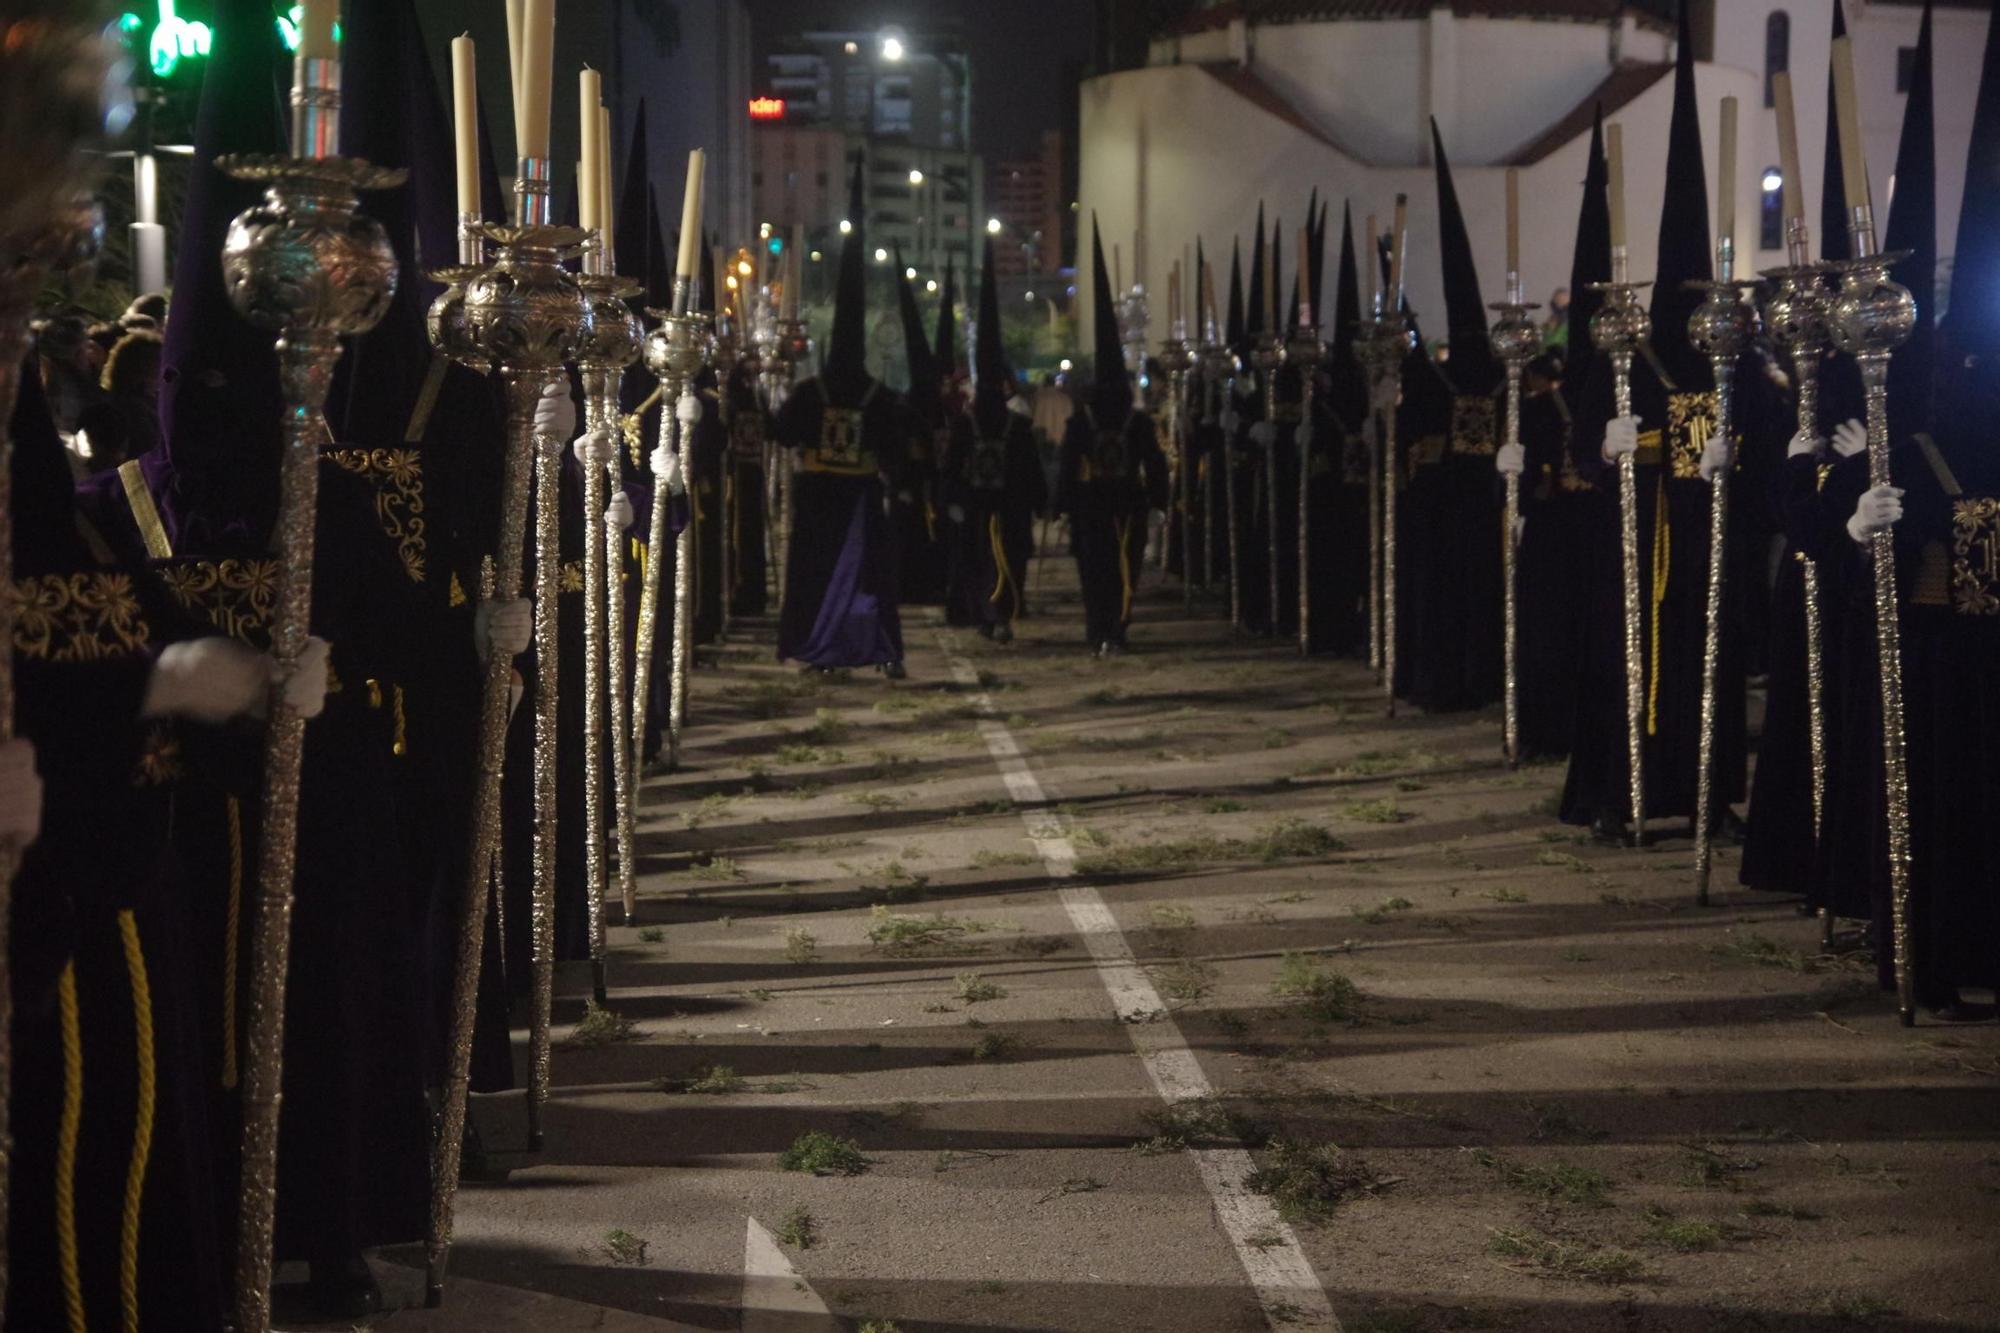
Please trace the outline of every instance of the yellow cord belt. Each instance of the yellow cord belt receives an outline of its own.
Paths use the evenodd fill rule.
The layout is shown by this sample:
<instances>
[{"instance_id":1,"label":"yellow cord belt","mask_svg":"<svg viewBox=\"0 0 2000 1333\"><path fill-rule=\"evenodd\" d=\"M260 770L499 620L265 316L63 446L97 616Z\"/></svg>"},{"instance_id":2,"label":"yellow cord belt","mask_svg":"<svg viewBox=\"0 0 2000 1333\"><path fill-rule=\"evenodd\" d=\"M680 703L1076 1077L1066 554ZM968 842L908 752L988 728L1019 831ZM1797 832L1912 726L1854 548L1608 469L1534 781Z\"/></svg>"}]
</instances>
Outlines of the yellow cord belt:
<instances>
[{"instance_id":1,"label":"yellow cord belt","mask_svg":"<svg viewBox=\"0 0 2000 1333\"><path fill-rule=\"evenodd\" d=\"M83 1055L75 965L73 960L65 964L58 983L58 992L63 1084L56 1159L55 1221L59 1274L70 1333L87 1333L78 1257L75 1206L76 1164L81 1127L84 1086Z\"/></svg>"},{"instance_id":2,"label":"yellow cord belt","mask_svg":"<svg viewBox=\"0 0 2000 1333\"><path fill-rule=\"evenodd\" d=\"M1651 613L1651 647L1649 669L1647 712L1647 735L1657 735L1657 708L1662 648L1661 639L1662 606L1668 587L1671 543L1665 481L1663 476L1658 484L1656 499L1656 529L1653 547Z\"/></svg>"},{"instance_id":3,"label":"yellow cord belt","mask_svg":"<svg viewBox=\"0 0 2000 1333\"><path fill-rule=\"evenodd\" d=\"M154 1045L149 980L134 912L127 910L117 914L132 997L137 1075L133 1136L126 1183L120 1239L120 1284L124 1333L139 1333L139 1248L142 1205L153 1131L156 1100Z\"/></svg>"},{"instance_id":4,"label":"yellow cord belt","mask_svg":"<svg viewBox=\"0 0 2000 1333\"><path fill-rule=\"evenodd\" d=\"M997 574L995 587L989 597L989 602L997 603L1005 592L1011 590L1015 616L1019 614L1020 601L1019 590L1014 585L1001 531L1000 519L998 513L989 515L988 536L995 561Z\"/></svg>"},{"instance_id":5,"label":"yellow cord belt","mask_svg":"<svg viewBox=\"0 0 2000 1333\"><path fill-rule=\"evenodd\" d=\"M1117 536L1122 595L1121 612L1121 625L1130 622L1133 592L1127 539L1132 521L1129 517L1114 524Z\"/></svg>"}]
</instances>

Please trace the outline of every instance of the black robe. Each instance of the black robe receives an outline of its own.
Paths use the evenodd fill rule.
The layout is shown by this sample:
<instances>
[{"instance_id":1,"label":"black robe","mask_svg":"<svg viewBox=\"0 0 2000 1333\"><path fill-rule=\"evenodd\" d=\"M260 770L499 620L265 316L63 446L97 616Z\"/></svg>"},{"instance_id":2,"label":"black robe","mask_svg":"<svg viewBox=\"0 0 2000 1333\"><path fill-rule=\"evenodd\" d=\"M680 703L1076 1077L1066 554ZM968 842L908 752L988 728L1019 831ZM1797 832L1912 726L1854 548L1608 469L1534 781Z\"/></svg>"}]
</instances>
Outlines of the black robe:
<instances>
[{"instance_id":1,"label":"black robe","mask_svg":"<svg viewBox=\"0 0 2000 1333\"><path fill-rule=\"evenodd\" d=\"M1523 528L1517 556L1517 660L1519 740L1523 757L1562 758L1570 752L1585 643L1585 625L1594 565L1605 557L1601 546L1592 542L1604 497L1578 471L1570 451L1570 406L1559 388L1523 397L1521 431L1525 457L1519 497Z\"/></svg>"},{"instance_id":2,"label":"black robe","mask_svg":"<svg viewBox=\"0 0 2000 1333\"><path fill-rule=\"evenodd\" d=\"M1166 466L1150 415L1133 408L1117 426L1100 427L1095 412L1086 406L1073 415L1065 432L1053 508L1070 518L1072 546L1083 594L1086 642L1122 646L1132 617L1133 601L1144 556L1148 510L1167 504Z\"/></svg>"},{"instance_id":3,"label":"black robe","mask_svg":"<svg viewBox=\"0 0 2000 1333\"><path fill-rule=\"evenodd\" d=\"M1009 626L1024 611L1028 564L1033 554L1033 516L1048 503L1047 484L1030 424L1018 414L1007 412L998 438L984 437L970 413L957 418L941 472L941 492L946 506L955 506L964 516L954 524L956 535L950 566L947 609L952 624L976 625L989 635L996 627Z\"/></svg>"}]
</instances>

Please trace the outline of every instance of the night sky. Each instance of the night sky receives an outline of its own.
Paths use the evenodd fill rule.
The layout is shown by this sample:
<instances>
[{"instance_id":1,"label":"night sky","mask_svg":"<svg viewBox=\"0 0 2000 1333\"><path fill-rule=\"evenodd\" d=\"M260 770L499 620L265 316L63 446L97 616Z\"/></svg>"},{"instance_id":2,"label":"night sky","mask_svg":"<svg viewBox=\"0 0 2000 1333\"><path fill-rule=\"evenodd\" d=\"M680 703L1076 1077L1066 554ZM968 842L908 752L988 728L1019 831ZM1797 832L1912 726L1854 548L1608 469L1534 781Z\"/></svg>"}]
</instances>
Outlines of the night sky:
<instances>
[{"instance_id":1,"label":"night sky","mask_svg":"<svg viewBox=\"0 0 2000 1333\"><path fill-rule=\"evenodd\" d=\"M926 30L957 31L972 59L973 147L989 158L1027 156L1038 150L1040 133L1061 126L1064 73L1090 56L1094 7L1085 0L747 0L756 33L752 87L761 92L765 41L805 30L870 29L890 24L903 26L919 46Z\"/></svg>"}]
</instances>

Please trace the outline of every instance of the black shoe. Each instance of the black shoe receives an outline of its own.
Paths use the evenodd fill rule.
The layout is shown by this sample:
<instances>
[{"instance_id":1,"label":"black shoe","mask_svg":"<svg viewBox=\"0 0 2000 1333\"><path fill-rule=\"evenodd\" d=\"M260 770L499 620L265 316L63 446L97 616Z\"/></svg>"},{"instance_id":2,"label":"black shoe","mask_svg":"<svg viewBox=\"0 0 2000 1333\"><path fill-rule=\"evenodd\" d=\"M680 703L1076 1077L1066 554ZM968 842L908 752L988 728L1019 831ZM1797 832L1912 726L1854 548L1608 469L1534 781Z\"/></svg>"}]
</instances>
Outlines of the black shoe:
<instances>
[{"instance_id":1,"label":"black shoe","mask_svg":"<svg viewBox=\"0 0 2000 1333\"><path fill-rule=\"evenodd\" d=\"M983 622L978 625L978 632L983 638L992 639L995 637L995 630L993 624Z\"/></svg>"},{"instance_id":2,"label":"black shoe","mask_svg":"<svg viewBox=\"0 0 2000 1333\"><path fill-rule=\"evenodd\" d=\"M991 627L990 636L995 643L1002 644L1008 644L1013 641L1014 635L1010 625L1003 623Z\"/></svg>"},{"instance_id":3,"label":"black shoe","mask_svg":"<svg viewBox=\"0 0 2000 1333\"><path fill-rule=\"evenodd\" d=\"M1597 845L1611 847L1623 847L1631 844L1623 819L1607 812L1600 812L1592 821L1590 835L1592 842Z\"/></svg>"},{"instance_id":4,"label":"black shoe","mask_svg":"<svg viewBox=\"0 0 2000 1333\"><path fill-rule=\"evenodd\" d=\"M1730 808L1724 808L1711 820L1711 842L1742 846L1747 837L1748 830L1745 821Z\"/></svg>"},{"instance_id":5,"label":"black shoe","mask_svg":"<svg viewBox=\"0 0 2000 1333\"><path fill-rule=\"evenodd\" d=\"M383 1294L364 1257L358 1252L339 1259L315 1260L309 1266L309 1278L304 1297L317 1317L332 1320L351 1320L382 1312L384 1305Z\"/></svg>"},{"instance_id":6,"label":"black shoe","mask_svg":"<svg viewBox=\"0 0 2000 1333\"><path fill-rule=\"evenodd\" d=\"M1932 1016L1941 1022L1959 1024L1992 1021L1996 1016L1995 1006L1963 1000L1954 989L1941 996L1942 1003L1925 1005Z\"/></svg>"},{"instance_id":7,"label":"black shoe","mask_svg":"<svg viewBox=\"0 0 2000 1333\"><path fill-rule=\"evenodd\" d=\"M894 661L884 664L882 669L887 679L894 680L903 680L907 678L907 671L902 661Z\"/></svg>"}]
</instances>

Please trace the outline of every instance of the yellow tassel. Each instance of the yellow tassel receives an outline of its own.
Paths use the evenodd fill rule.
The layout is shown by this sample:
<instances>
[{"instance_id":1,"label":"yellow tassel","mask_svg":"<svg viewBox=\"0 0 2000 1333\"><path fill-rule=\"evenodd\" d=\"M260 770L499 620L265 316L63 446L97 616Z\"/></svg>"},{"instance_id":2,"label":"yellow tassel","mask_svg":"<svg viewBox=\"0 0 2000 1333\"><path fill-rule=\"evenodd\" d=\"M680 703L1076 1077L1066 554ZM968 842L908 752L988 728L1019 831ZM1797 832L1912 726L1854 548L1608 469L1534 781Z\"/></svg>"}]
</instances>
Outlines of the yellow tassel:
<instances>
[{"instance_id":1,"label":"yellow tassel","mask_svg":"<svg viewBox=\"0 0 2000 1333\"><path fill-rule=\"evenodd\" d=\"M1656 529L1653 556L1653 571L1651 609L1651 650L1649 668L1647 715L1647 735L1657 735L1657 708L1662 648L1661 639L1662 606L1668 585L1671 542L1664 478L1661 478L1656 497Z\"/></svg>"},{"instance_id":2,"label":"yellow tassel","mask_svg":"<svg viewBox=\"0 0 2000 1333\"><path fill-rule=\"evenodd\" d=\"M222 980L222 1087L233 1091L238 1085L237 1014L238 943L240 927L244 858L241 807L238 798L228 796L226 803L229 843L229 865Z\"/></svg>"},{"instance_id":3,"label":"yellow tassel","mask_svg":"<svg viewBox=\"0 0 2000 1333\"><path fill-rule=\"evenodd\" d=\"M407 754L405 695L404 688L400 684L392 686L392 705L393 727L392 752L395 756L401 757Z\"/></svg>"},{"instance_id":4,"label":"yellow tassel","mask_svg":"<svg viewBox=\"0 0 2000 1333\"><path fill-rule=\"evenodd\" d=\"M124 1333L140 1333L138 1271L141 1210L153 1132L156 1097L154 1041L149 980L134 914L128 910L120 912L118 918L132 995L138 1079L133 1136L125 1194L120 1240L120 1279Z\"/></svg>"},{"instance_id":5,"label":"yellow tassel","mask_svg":"<svg viewBox=\"0 0 2000 1333\"><path fill-rule=\"evenodd\" d=\"M1127 541L1132 519L1128 518L1114 525L1117 536L1122 592L1121 626L1130 622L1133 592Z\"/></svg>"},{"instance_id":6,"label":"yellow tassel","mask_svg":"<svg viewBox=\"0 0 2000 1333\"><path fill-rule=\"evenodd\" d=\"M995 586L988 600L996 603L1012 586L1011 570L1007 559L998 514L990 514L989 518L988 535L996 566L997 576ZM1018 616L1020 599L1018 589L1013 589L1014 614Z\"/></svg>"},{"instance_id":7,"label":"yellow tassel","mask_svg":"<svg viewBox=\"0 0 2000 1333\"><path fill-rule=\"evenodd\" d=\"M58 987L63 1073L63 1087L57 1146L55 1213L59 1274L70 1333L88 1333L78 1259L75 1207L75 1180L84 1088L83 1056L74 961L65 964Z\"/></svg>"}]
</instances>

